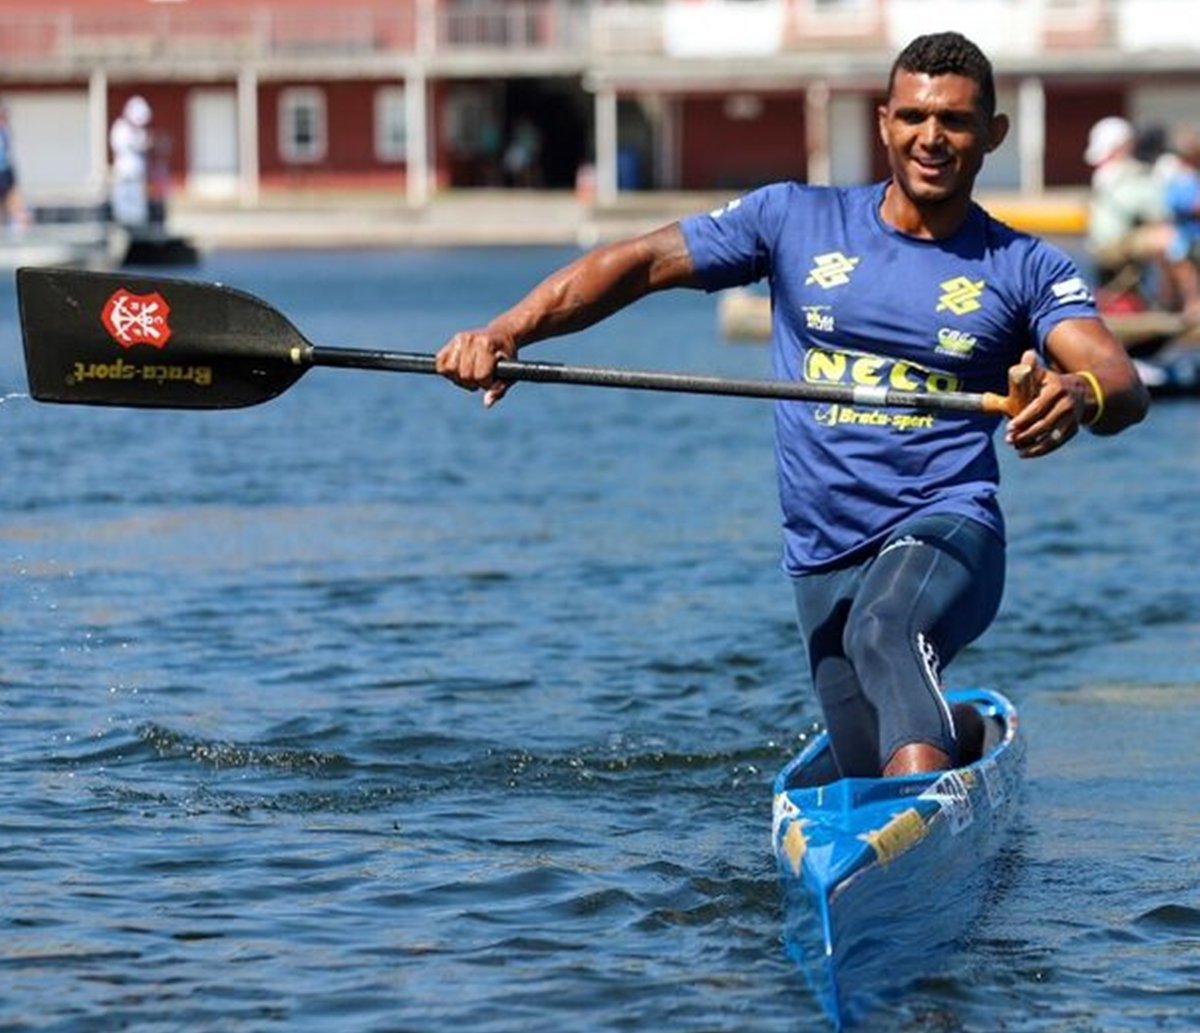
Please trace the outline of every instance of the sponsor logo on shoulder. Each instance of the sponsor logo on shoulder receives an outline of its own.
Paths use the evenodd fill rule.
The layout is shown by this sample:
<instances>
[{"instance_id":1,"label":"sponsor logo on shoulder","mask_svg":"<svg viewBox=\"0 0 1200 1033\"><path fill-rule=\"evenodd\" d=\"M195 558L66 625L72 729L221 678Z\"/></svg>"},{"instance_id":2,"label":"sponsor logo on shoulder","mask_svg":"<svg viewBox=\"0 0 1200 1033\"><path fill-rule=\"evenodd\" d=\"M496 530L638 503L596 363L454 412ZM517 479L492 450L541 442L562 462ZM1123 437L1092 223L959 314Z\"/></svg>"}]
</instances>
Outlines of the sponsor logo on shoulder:
<instances>
[{"instance_id":1,"label":"sponsor logo on shoulder","mask_svg":"<svg viewBox=\"0 0 1200 1033\"><path fill-rule=\"evenodd\" d=\"M1076 276L1052 285L1051 290L1054 296L1056 304L1060 305L1078 302L1087 302L1092 300L1091 290L1085 281L1081 277Z\"/></svg>"},{"instance_id":2,"label":"sponsor logo on shoulder","mask_svg":"<svg viewBox=\"0 0 1200 1033\"><path fill-rule=\"evenodd\" d=\"M726 214L735 211L742 203L742 198L737 198L728 202L724 205L711 211L710 216L715 219L717 219Z\"/></svg>"}]
</instances>

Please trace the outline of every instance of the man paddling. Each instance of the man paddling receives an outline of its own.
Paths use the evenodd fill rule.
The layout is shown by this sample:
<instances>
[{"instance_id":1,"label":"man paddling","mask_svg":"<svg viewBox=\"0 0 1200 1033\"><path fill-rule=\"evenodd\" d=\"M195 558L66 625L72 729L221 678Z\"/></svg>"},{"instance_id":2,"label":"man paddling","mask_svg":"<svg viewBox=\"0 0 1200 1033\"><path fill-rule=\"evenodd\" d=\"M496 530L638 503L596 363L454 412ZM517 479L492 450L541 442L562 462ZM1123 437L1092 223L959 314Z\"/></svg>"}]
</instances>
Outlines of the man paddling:
<instances>
[{"instance_id":1,"label":"man paddling","mask_svg":"<svg viewBox=\"0 0 1200 1033\"><path fill-rule=\"evenodd\" d=\"M496 363L535 341L583 329L653 291L676 286L715 290L767 279L772 293L774 369L778 377L938 390L1003 391L1010 366L1030 366L1032 398L1008 424L1004 440L1024 458L1043 457L1064 446L1083 426L1098 434L1114 434L1144 418L1149 398L1124 350L1100 320L1089 288L1065 253L991 219L970 197L984 157L1003 142L1009 121L997 113L991 64L975 45L955 32L915 39L895 60L877 122L892 174L886 182L865 187L833 188L780 183L756 190L710 214L694 216L634 239L600 247L553 274L484 327L456 334L437 354L438 371L466 389L482 389L489 407L509 389L495 377ZM970 733L958 729L941 693L941 668L988 627L998 609L1004 581L1004 525L997 501L996 416L892 410L789 401L776 403L776 455L783 520L784 568L792 578L813 681L839 766L845 776L895 775L946 768L968 758Z\"/></svg>"}]
</instances>

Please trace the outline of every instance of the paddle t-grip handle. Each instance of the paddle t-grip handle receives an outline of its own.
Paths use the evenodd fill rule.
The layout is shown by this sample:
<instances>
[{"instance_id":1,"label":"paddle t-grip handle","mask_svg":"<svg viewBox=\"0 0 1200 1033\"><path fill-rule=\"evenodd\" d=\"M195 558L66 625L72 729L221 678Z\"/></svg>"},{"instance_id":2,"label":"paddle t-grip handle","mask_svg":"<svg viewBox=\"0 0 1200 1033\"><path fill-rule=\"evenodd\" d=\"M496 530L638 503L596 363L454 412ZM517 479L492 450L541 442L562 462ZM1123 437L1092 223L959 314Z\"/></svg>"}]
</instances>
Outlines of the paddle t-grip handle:
<instances>
[{"instance_id":1,"label":"paddle t-grip handle","mask_svg":"<svg viewBox=\"0 0 1200 1033\"><path fill-rule=\"evenodd\" d=\"M1007 395L1002 396L991 392L985 392L981 397L984 410L992 413L1005 415L1011 418L1021 411L1033 398L1036 392L1036 384L1033 368L1026 364L1018 364L1009 369L1009 389Z\"/></svg>"}]
</instances>

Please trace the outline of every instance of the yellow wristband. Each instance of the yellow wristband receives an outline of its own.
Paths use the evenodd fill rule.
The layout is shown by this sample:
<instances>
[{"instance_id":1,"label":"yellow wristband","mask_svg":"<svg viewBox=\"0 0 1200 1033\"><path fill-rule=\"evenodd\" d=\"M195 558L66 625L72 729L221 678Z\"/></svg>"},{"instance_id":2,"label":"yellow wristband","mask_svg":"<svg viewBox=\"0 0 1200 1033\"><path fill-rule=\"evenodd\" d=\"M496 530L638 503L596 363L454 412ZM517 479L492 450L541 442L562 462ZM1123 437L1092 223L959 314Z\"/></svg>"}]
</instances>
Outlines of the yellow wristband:
<instances>
[{"instance_id":1,"label":"yellow wristband","mask_svg":"<svg viewBox=\"0 0 1200 1033\"><path fill-rule=\"evenodd\" d=\"M1098 379L1092 372L1085 370L1075 371L1075 375L1087 380L1091 387L1095 398L1096 406L1096 411L1092 418L1084 423L1083 426L1090 427L1098 423L1104 413L1105 403L1105 398Z\"/></svg>"}]
</instances>

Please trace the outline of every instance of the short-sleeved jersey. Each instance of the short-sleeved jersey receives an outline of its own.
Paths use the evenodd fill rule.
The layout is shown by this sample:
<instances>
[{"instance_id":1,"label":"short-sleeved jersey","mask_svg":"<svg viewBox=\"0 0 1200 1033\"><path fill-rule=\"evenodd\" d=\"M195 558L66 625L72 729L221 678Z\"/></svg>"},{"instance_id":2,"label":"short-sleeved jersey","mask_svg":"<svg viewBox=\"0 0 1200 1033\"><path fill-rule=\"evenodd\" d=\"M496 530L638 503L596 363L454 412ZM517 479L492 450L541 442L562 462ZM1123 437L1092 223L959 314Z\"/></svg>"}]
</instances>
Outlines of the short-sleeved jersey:
<instances>
[{"instance_id":1,"label":"short-sleeved jersey","mask_svg":"<svg viewBox=\"0 0 1200 1033\"><path fill-rule=\"evenodd\" d=\"M1010 229L974 204L958 233L942 241L914 238L889 227L879 213L887 183L847 189L780 183L757 190L712 213L685 218L682 227L700 284L711 291L768 279L773 313L773 369L779 379L896 387L908 391L1007 391L1007 371L1029 347L1041 351L1048 332L1063 319L1097 316L1090 290L1067 254L1043 241ZM1000 418L981 414L788 401L775 403L776 453L784 531L784 568L793 575L827 568L882 541L899 523L919 513L946 512L975 518L1003 538L1003 521L996 498L999 474L992 438Z\"/></svg>"}]
</instances>

